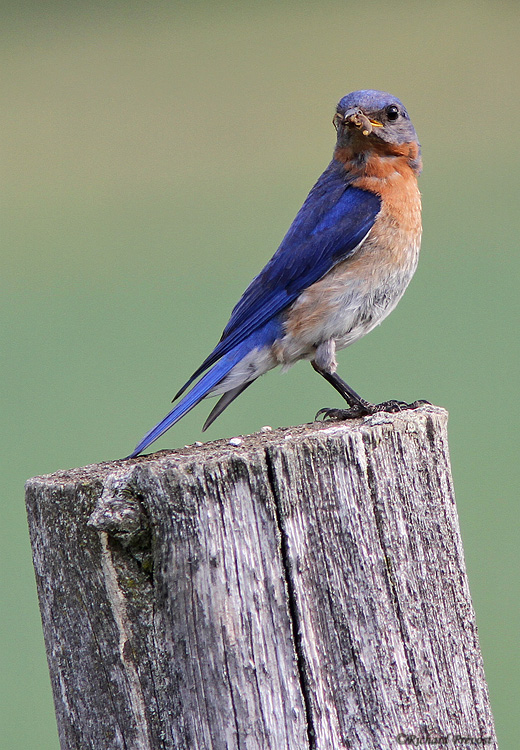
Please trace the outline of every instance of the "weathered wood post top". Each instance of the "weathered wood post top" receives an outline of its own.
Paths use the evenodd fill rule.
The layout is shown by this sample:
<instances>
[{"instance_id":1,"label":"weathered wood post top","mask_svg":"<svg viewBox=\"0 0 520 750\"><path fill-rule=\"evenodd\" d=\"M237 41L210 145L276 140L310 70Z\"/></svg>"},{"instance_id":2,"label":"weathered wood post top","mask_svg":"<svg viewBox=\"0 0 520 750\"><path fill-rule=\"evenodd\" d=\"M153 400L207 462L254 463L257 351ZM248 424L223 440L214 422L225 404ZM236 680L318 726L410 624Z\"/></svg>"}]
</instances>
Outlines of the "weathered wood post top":
<instances>
[{"instance_id":1,"label":"weathered wood post top","mask_svg":"<svg viewBox=\"0 0 520 750\"><path fill-rule=\"evenodd\" d=\"M449 462L445 410L426 405L414 411L376 415L349 423L315 423L82 468L31 479L27 486L27 507L40 605L62 749L191 750L385 750L439 746L454 750L497 747L463 556Z\"/></svg>"}]
</instances>

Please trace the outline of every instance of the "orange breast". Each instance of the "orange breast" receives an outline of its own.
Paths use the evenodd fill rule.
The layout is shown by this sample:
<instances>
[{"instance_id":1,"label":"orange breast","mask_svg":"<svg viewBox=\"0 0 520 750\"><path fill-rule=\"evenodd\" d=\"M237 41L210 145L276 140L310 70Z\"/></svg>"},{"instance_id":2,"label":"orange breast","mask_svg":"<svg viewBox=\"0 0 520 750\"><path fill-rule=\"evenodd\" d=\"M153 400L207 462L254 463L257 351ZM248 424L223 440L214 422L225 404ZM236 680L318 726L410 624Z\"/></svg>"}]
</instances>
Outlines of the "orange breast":
<instances>
[{"instance_id":1,"label":"orange breast","mask_svg":"<svg viewBox=\"0 0 520 750\"><path fill-rule=\"evenodd\" d=\"M334 155L336 160L344 164L345 169L353 180L353 186L375 193L381 197L383 206L381 213L394 220L403 230L421 234L421 200L417 182L417 176L420 170L419 146L416 142L400 144L371 143L370 148L363 152L353 153L350 148L338 148Z\"/></svg>"}]
</instances>

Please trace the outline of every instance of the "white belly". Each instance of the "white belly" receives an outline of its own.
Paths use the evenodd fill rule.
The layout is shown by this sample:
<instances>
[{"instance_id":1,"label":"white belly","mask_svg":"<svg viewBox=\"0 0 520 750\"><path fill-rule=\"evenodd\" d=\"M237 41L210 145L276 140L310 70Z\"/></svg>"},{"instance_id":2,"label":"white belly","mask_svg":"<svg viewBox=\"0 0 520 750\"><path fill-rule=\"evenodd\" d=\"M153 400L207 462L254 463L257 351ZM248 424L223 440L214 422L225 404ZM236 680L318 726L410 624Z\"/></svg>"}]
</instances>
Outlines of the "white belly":
<instances>
[{"instance_id":1,"label":"white belly","mask_svg":"<svg viewBox=\"0 0 520 750\"><path fill-rule=\"evenodd\" d=\"M343 279L341 284L330 285L322 297L317 296L314 289L304 293L294 305L290 313L301 320L298 325L291 325L290 320L286 327L287 333L278 344L277 355L280 362L287 366L302 358L311 359L319 345L329 340L334 340L336 349L345 348L368 333L392 312L403 295L415 271L415 263L406 273L396 272L386 274L375 284L364 279Z\"/></svg>"}]
</instances>

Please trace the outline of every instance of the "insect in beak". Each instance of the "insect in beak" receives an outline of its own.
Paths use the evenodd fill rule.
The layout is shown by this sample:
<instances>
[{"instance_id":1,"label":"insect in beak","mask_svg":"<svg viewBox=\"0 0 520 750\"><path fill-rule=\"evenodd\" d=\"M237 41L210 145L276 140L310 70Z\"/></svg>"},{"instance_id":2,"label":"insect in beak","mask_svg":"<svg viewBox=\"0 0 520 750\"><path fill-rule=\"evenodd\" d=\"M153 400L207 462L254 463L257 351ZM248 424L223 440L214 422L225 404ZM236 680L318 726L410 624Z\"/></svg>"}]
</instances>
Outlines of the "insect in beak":
<instances>
[{"instance_id":1,"label":"insect in beak","mask_svg":"<svg viewBox=\"0 0 520 750\"><path fill-rule=\"evenodd\" d=\"M332 121L335 127L339 132L340 127L346 126L355 128L361 131L364 136L367 136L371 134L374 128L383 127L383 124L377 120L370 118L359 108L355 108L348 110L342 115L337 112Z\"/></svg>"}]
</instances>

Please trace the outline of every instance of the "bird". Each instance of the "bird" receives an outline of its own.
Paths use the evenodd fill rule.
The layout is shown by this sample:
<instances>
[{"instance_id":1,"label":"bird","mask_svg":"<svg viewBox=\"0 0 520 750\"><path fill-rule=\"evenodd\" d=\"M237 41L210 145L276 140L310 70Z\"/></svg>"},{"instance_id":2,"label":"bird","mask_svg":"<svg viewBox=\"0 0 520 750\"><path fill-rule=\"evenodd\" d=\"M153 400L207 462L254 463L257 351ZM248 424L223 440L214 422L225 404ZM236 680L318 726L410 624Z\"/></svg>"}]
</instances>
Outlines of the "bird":
<instances>
[{"instance_id":1,"label":"bird","mask_svg":"<svg viewBox=\"0 0 520 750\"><path fill-rule=\"evenodd\" d=\"M387 92L370 89L351 92L339 100L333 119L337 139L331 161L309 193L273 257L247 287L234 309L217 345L178 392L172 401L182 398L168 414L146 434L128 458L136 457L206 397L221 395L204 423L203 432L257 378L280 364L283 372L299 360L309 360L315 371L328 381L347 403L348 409L321 409L315 418L347 419L384 411L393 412L417 407L426 401L407 402L392 400L375 405L359 396L337 373L336 352L354 343L378 325L397 306L417 267L422 233L420 192L417 179L422 169L421 149L414 126L402 101Z\"/></svg>"}]
</instances>

